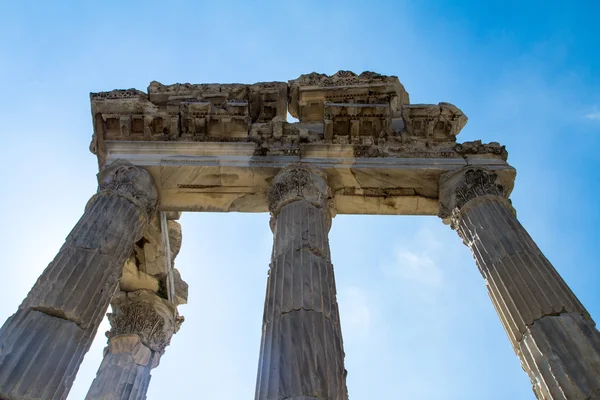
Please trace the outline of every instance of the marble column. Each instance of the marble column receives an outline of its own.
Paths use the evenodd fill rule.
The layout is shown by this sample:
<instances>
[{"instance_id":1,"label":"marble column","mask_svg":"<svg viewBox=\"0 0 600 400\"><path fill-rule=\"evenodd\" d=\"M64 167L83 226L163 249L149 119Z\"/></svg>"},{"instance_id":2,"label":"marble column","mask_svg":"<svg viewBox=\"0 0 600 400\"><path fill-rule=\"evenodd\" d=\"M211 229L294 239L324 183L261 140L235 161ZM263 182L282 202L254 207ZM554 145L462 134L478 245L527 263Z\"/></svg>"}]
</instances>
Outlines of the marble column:
<instances>
[{"instance_id":1,"label":"marble column","mask_svg":"<svg viewBox=\"0 0 600 400\"><path fill-rule=\"evenodd\" d=\"M107 315L111 324L111 330L107 332L108 342L103 361L87 395L85 400L141 400L145 399L151 377L151 370L157 366L162 355L169 344L172 336L178 329L184 318L178 316L175 305L158 296L150 290L141 290L134 292L119 292L111 302L113 312Z\"/></svg>"},{"instance_id":2,"label":"marble column","mask_svg":"<svg viewBox=\"0 0 600 400\"><path fill-rule=\"evenodd\" d=\"M274 242L267 286L257 384L255 400L344 400L348 399L344 355L333 268L331 263L328 237L332 216L332 196L325 174L321 171L303 164L295 164L281 171L273 180L268 193Z\"/></svg>"},{"instance_id":3,"label":"marble column","mask_svg":"<svg viewBox=\"0 0 600 400\"><path fill-rule=\"evenodd\" d=\"M149 219L157 206L157 193L152 178L148 172L119 159L98 174L99 186L98 193L90 200L82 217L71 232L55 258L44 271L14 315L10 317L0 329L0 399L23 400L57 400L66 398L85 353L89 349L98 327L115 292L125 261L130 254L134 243L142 237Z\"/></svg>"},{"instance_id":4,"label":"marble column","mask_svg":"<svg viewBox=\"0 0 600 400\"><path fill-rule=\"evenodd\" d=\"M440 216L454 228L472 252L481 273L486 282L489 295L513 346L531 380L534 392L539 399L559 399L578 400L600 399L600 334L587 311L544 255L517 219L506 189L497 174L482 168L469 167L443 175L440 182Z\"/></svg>"}]
</instances>

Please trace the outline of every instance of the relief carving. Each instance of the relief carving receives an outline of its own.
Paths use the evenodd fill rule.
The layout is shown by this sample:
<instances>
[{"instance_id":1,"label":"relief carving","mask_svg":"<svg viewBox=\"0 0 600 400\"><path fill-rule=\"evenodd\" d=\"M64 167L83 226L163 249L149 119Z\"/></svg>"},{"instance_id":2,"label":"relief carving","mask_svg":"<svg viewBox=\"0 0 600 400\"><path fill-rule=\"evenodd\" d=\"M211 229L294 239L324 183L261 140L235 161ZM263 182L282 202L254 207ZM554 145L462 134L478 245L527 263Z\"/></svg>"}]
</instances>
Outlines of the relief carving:
<instances>
[{"instance_id":1,"label":"relief carving","mask_svg":"<svg viewBox=\"0 0 600 400\"><path fill-rule=\"evenodd\" d=\"M170 341L173 334L177 332L184 319L178 315L173 305L149 291L140 290L132 293L119 292L110 303L114 312L107 314L112 329L106 334L109 340L120 335L133 334L139 336L144 344L152 350L163 354Z\"/></svg>"},{"instance_id":2,"label":"relief carving","mask_svg":"<svg viewBox=\"0 0 600 400\"><path fill-rule=\"evenodd\" d=\"M291 202L299 200L306 200L319 207L325 208L329 210L333 207L332 201L333 197L331 190L327 183L327 178L324 172L314 167L304 164L294 164L282 170L274 179L268 191L268 199L269 209L273 215L277 215L281 207Z\"/></svg>"},{"instance_id":3,"label":"relief carving","mask_svg":"<svg viewBox=\"0 0 600 400\"><path fill-rule=\"evenodd\" d=\"M461 208L469 201L479 196L491 195L498 196L505 196L505 190L503 185L499 183L497 174L483 169L467 169L464 174L464 181L462 185L456 188L456 195L457 199L456 204L456 208Z\"/></svg>"},{"instance_id":4,"label":"relief carving","mask_svg":"<svg viewBox=\"0 0 600 400\"><path fill-rule=\"evenodd\" d=\"M404 129L408 135L417 139L421 138L436 142L445 141L455 142L456 138L458 134L466 124L468 119L460 109L449 103L440 103L437 105L427 105L423 104L413 105L405 105L402 109L402 116L404 123Z\"/></svg>"},{"instance_id":5,"label":"relief carving","mask_svg":"<svg viewBox=\"0 0 600 400\"><path fill-rule=\"evenodd\" d=\"M467 122L467 118L461 110L449 103L429 104L409 104L409 96L397 77L367 71L359 74L341 70L331 76L314 72L287 82L261 82L253 84L179 84L167 85L152 81L148 88L148 94L135 90L118 90L91 94L92 109L95 120L94 140L90 150L98 154L101 166L105 161L104 143L108 140L146 141L241 142L256 143L254 156L299 156L301 145L306 143L352 145L355 157L446 158L476 157L506 160L506 150L497 143L483 144L479 142L456 143L456 137ZM286 122L288 112L300 122Z\"/></svg>"},{"instance_id":6,"label":"relief carving","mask_svg":"<svg viewBox=\"0 0 600 400\"><path fill-rule=\"evenodd\" d=\"M459 143L454 146L454 150L458 153L462 155L470 155L472 154L483 155L490 154L488 155L499 156L502 160L506 161L508 156L505 146L501 145L497 142L492 142L487 144L483 144L481 140Z\"/></svg>"},{"instance_id":7,"label":"relief carving","mask_svg":"<svg viewBox=\"0 0 600 400\"><path fill-rule=\"evenodd\" d=\"M496 196L504 198L508 198L509 190L502 182L497 173L488 170L484 168L465 167L461 169L447 172L441 176L439 187L439 198L440 210L439 215L446 223L450 223L454 226L462 208L470 201L481 196Z\"/></svg>"}]
</instances>

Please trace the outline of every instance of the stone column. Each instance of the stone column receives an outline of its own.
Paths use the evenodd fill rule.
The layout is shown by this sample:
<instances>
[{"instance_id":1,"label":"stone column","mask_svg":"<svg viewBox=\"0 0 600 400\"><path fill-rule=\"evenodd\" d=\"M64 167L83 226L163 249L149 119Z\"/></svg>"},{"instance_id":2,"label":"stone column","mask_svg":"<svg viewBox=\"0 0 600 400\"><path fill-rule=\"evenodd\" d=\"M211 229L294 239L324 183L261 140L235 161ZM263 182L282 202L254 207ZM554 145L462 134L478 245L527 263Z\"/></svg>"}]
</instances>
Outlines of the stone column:
<instances>
[{"instance_id":1,"label":"stone column","mask_svg":"<svg viewBox=\"0 0 600 400\"><path fill-rule=\"evenodd\" d=\"M440 183L440 216L454 228L472 252L486 283L489 295L524 369L530 377L536 396L540 399L566 399L571 400L600 399L600 334L589 314L519 222L509 200L506 188L496 174L485 169L468 167L442 175Z\"/></svg>"},{"instance_id":2,"label":"stone column","mask_svg":"<svg viewBox=\"0 0 600 400\"><path fill-rule=\"evenodd\" d=\"M0 399L21 400L57 400L66 398L84 355L89 348L110 301L115 292L125 261L131 252L134 243L142 237L149 219L157 206L157 193L150 173L119 159L98 174L99 186L98 193L90 200L82 217L71 232L57 255L44 271L14 315L10 317L0 329Z\"/></svg>"},{"instance_id":3,"label":"stone column","mask_svg":"<svg viewBox=\"0 0 600 400\"><path fill-rule=\"evenodd\" d=\"M170 342L172 336L178 329L184 318L178 316L175 305L158 296L149 290L141 290L130 293L120 292L111 303L113 313L108 315L111 326L111 331L107 332L108 342L103 361L87 395L85 400L141 400L145 399L151 377L150 371L157 366L161 356Z\"/></svg>"},{"instance_id":4,"label":"stone column","mask_svg":"<svg viewBox=\"0 0 600 400\"><path fill-rule=\"evenodd\" d=\"M281 171L274 179L269 190L269 207L272 216L271 225L274 235L274 243L267 287L256 393L255 400L279 400L286 399L309 400L344 400L348 398L344 365L344 355L333 269L330 259L328 237L332 216L331 206L332 195L324 173L307 165L296 164Z\"/></svg>"}]
</instances>

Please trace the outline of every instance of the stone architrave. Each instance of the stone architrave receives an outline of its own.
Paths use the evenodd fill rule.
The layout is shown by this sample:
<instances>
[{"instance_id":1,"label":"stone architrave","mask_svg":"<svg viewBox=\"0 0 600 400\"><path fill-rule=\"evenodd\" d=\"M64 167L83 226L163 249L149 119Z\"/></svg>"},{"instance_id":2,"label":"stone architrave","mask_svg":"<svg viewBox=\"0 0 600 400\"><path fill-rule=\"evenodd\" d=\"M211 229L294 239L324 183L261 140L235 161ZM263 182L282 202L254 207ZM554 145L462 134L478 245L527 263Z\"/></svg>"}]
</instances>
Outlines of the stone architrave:
<instances>
[{"instance_id":1,"label":"stone architrave","mask_svg":"<svg viewBox=\"0 0 600 400\"><path fill-rule=\"evenodd\" d=\"M86 397L87 400L145 400L151 377L151 369L155 368L159 363L160 358L169 344L172 336L178 329L184 318L178 316L175 305L160 297L148 290L140 290L131 293L119 292L111 302L113 312L107 315L111 324L111 330L107 332L108 342L103 361Z\"/></svg>"},{"instance_id":2,"label":"stone architrave","mask_svg":"<svg viewBox=\"0 0 600 400\"><path fill-rule=\"evenodd\" d=\"M268 196L274 242L266 295L260 356L255 400L306 399L347 400L346 374L333 268L330 259L328 233L331 226L332 212L331 204L332 196L325 174L316 168L297 163L281 171L271 183Z\"/></svg>"},{"instance_id":3,"label":"stone architrave","mask_svg":"<svg viewBox=\"0 0 600 400\"><path fill-rule=\"evenodd\" d=\"M530 377L535 394L539 399L584 400L600 398L600 335L590 315L544 255L517 219L508 197L506 187L496 173L483 168L468 167L443 175L440 181L440 216L454 228L472 252L481 273L485 280L489 295L524 369Z\"/></svg>"},{"instance_id":4,"label":"stone architrave","mask_svg":"<svg viewBox=\"0 0 600 400\"><path fill-rule=\"evenodd\" d=\"M49 264L15 314L10 317L0 329L0 398L15 400L57 400L66 398L84 356L88 350L117 286L125 261L130 254L134 243L141 238L157 205L157 192L152 178L148 172L119 159L98 173L99 192L90 200L82 217L71 232L54 260Z\"/></svg>"}]
</instances>

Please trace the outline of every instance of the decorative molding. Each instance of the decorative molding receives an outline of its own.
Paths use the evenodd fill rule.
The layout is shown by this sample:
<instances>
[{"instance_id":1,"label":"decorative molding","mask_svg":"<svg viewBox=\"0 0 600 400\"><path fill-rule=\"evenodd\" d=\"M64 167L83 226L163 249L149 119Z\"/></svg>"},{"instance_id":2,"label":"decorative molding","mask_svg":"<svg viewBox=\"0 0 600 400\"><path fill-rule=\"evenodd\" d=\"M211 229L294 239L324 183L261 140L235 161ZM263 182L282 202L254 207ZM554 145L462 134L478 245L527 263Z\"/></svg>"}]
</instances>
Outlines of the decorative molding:
<instances>
[{"instance_id":1,"label":"decorative molding","mask_svg":"<svg viewBox=\"0 0 600 400\"><path fill-rule=\"evenodd\" d=\"M98 101L111 100L147 98L146 93L133 88L129 89L118 89L110 91L99 92L95 93L90 93L90 100L94 101Z\"/></svg>"},{"instance_id":2,"label":"decorative molding","mask_svg":"<svg viewBox=\"0 0 600 400\"><path fill-rule=\"evenodd\" d=\"M506 159L506 151L493 143L489 145L456 144L456 137L468 120L461 110L450 103L428 104L410 104L408 94L396 76L388 76L368 71L358 74L351 71L339 71L332 76L312 72L287 82L263 82L252 84L180 84L168 85L152 82L145 93L134 89L95 93L90 95L94 125L94 140L89 149L98 156L102 167L106 161L107 144L112 141L123 141L194 144L254 144L252 158L259 158L273 156L302 156L302 147L307 144L334 145L350 145L356 158L463 158L471 154L480 154L487 158ZM300 121L295 123L286 122L288 112Z\"/></svg>"},{"instance_id":3,"label":"decorative molding","mask_svg":"<svg viewBox=\"0 0 600 400\"><path fill-rule=\"evenodd\" d=\"M399 79L394 76L388 76L369 71L364 71L359 75L351 71L345 70L341 70L333 75L329 76L328 75L314 72L302 75L297 79L289 81L290 86L298 85L299 86L318 86L322 87L337 86L347 86L364 84L396 83Z\"/></svg>"},{"instance_id":4,"label":"decorative molding","mask_svg":"<svg viewBox=\"0 0 600 400\"><path fill-rule=\"evenodd\" d=\"M501 145L497 142L492 142L485 144L480 140L458 143L454 146L454 150L459 154L466 156L475 154L480 155L487 154L499 156L502 160L506 161L508 157L508 153L506 150L505 146Z\"/></svg>"}]
</instances>

